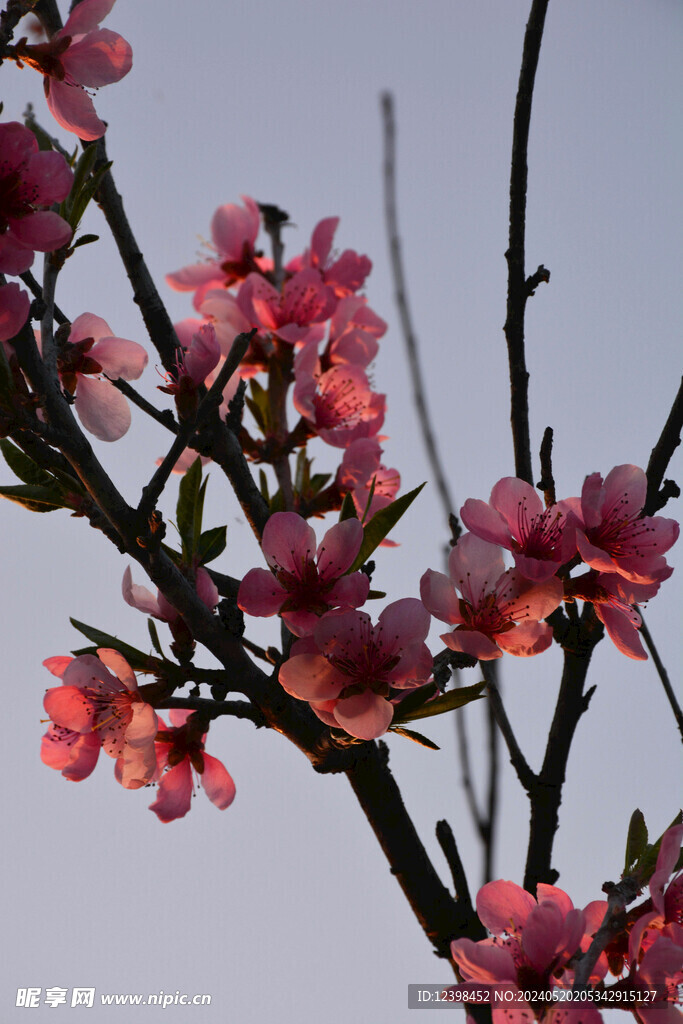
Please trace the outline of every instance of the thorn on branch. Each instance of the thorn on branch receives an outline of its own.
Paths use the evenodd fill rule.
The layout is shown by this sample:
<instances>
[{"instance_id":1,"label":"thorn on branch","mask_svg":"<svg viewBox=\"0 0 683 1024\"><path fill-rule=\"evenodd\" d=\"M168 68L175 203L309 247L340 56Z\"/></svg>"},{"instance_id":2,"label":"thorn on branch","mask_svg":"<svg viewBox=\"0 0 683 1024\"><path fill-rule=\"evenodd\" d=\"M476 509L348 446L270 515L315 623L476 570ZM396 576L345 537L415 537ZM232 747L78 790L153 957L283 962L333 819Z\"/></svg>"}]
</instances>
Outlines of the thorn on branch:
<instances>
[{"instance_id":1,"label":"thorn on branch","mask_svg":"<svg viewBox=\"0 0 683 1024\"><path fill-rule=\"evenodd\" d=\"M541 478L537 484L536 487L543 492L546 509L556 504L556 493L552 465L553 430L549 425L545 430L540 450Z\"/></svg>"},{"instance_id":2,"label":"thorn on branch","mask_svg":"<svg viewBox=\"0 0 683 1024\"><path fill-rule=\"evenodd\" d=\"M550 277L550 271L541 264L533 275L529 276L526 280L525 285L526 291L528 296L534 295L536 289L540 283L549 283Z\"/></svg>"}]
</instances>

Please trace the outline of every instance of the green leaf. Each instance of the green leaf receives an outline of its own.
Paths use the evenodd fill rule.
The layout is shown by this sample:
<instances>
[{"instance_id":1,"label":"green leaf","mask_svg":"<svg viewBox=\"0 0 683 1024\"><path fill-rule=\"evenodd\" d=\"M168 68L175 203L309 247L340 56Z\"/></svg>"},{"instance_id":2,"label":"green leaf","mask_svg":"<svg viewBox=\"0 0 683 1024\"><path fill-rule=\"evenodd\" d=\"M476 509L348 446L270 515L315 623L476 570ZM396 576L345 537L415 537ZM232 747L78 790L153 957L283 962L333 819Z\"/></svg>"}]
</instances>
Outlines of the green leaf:
<instances>
[{"instance_id":1,"label":"green leaf","mask_svg":"<svg viewBox=\"0 0 683 1024\"><path fill-rule=\"evenodd\" d=\"M34 461L19 448L6 439L1 439L0 446L3 456L9 467L20 480L27 484L48 487L55 484L51 475L36 465Z\"/></svg>"},{"instance_id":2,"label":"green leaf","mask_svg":"<svg viewBox=\"0 0 683 1024\"><path fill-rule=\"evenodd\" d=\"M641 884L644 885L649 881L656 868L656 863L660 849L664 832L653 845L649 843L635 867L635 871ZM679 812L665 831L683 821L683 815L681 811Z\"/></svg>"},{"instance_id":3,"label":"green leaf","mask_svg":"<svg viewBox=\"0 0 683 1024\"><path fill-rule=\"evenodd\" d=\"M59 508L72 508L72 506L63 499L59 490L38 485L17 485L6 487L0 487L0 496L19 504L31 511L43 513L55 510Z\"/></svg>"},{"instance_id":4,"label":"green leaf","mask_svg":"<svg viewBox=\"0 0 683 1024\"><path fill-rule=\"evenodd\" d=\"M327 484L331 477L331 474L327 473L315 473L310 478L308 488L311 495L317 495L322 488Z\"/></svg>"},{"instance_id":5,"label":"green leaf","mask_svg":"<svg viewBox=\"0 0 683 1024\"><path fill-rule=\"evenodd\" d=\"M270 425L270 399L268 393L253 377L249 383L251 398L247 397L245 399L250 410L261 430L266 432Z\"/></svg>"},{"instance_id":6,"label":"green leaf","mask_svg":"<svg viewBox=\"0 0 683 1024\"><path fill-rule=\"evenodd\" d=\"M202 533L199 539L197 553L200 565L204 565L218 557L224 550L226 546L226 538L227 526L218 526Z\"/></svg>"},{"instance_id":7,"label":"green leaf","mask_svg":"<svg viewBox=\"0 0 683 1024\"><path fill-rule=\"evenodd\" d=\"M270 501L269 494L268 482L267 477L263 469L259 469L259 489L265 501L269 504Z\"/></svg>"},{"instance_id":8,"label":"green leaf","mask_svg":"<svg viewBox=\"0 0 683 1024\"><path fill-rule=\"evenodd\" d=\"M416 720L446 713L459 708L473 701L484 697L482 691L486 685L485 680L468 687L462 687L449 691L426 704L404 714L400 713L400 704L396 711L401 716L397 719L401 722Z\"/></svg>"},{"instance_id":9,"label":"green leaf","mask_svg":"<svg viewBox=\"0 0 683 1024\"><path fill-rule=\"evenodd\" d=\"M631 817L628 832L626 845L624 869L623 874L628 875L640 859L646 850L648 839L648 832L642 812L636 808Z\"/></svg>"},{"instance_id":10,"label":"green leaf","mask_svg":"<svg viewBox=\"0 0 683 1024\"><path fill-rule=\"evenodd\" d=\"M196 510L199 502L202 473L201 458L197 457L180 482L178 500L176 509L177 525L183 546L183 554L189 561L192 557L194 546Z\"/></svg>"},{"instance_id":11,"label":"green leaf","mask_svg":"<svg viewBox=\"0 0 683 1024\"><path fill-rule=\"evenodd\" d=\"M372 589L368 591L367 600L380 599L384 598L388 595L384 592Z\"/></svg>"},{"instance_id":12,"label":"green leaf","mask_svg":"<svg viewBox=\"0 0 683 1024\"><path fill-rule=\"evenodd\" d=\"M403 736L429 749L440 751L440 747L432 741L418 732L400 727L390 726L390 731Z\"/></svg>"},{"instance_id":13,"label":"green leaf","mask_svg":"<svg viewBox=\"0 0 683 1024\"><path fill-rule=\"evenodd\" d=\"M72 243L71 248L74 249L78 248L78 247L98 241L100 236L93 234L85 234L80 236L76 241Z\"/></svg>"},{"instance_id":14,"label":"green leaf","mask_svg":"<svg viewBox=\"0 0 683 1024\"><path fill-rule=\"evenodd\" d=\"M400 497L390 504L376 513L369 522L364 525L364 539L358 555L348 572L353 572L359 569L401 518L426 484L424 483L412 491Z\"/></svg>"},{"instance_id":15,"label":"green leaf","mask_svg":"<svg viewBox=\"0 0 683 1024\"><path fill-rule=\"evenodd\" d=\"M161 646L156 625L153 618L149 617L148 620L148 630L153 647L162 658L165 657Z\"/></svg>"},{"instance_id":16,"label":"green leaf","mask_svg":"<svg viewBox=\"0 0 683 1024\"><path fill-rule=\"evenodd\" d=\"M158 666L155 659L113 636L105 632L74 619L70 618L71 624L98 648L109 648L117 650L128 662L133 669L138 671L149 672L155 671Z\"/></svg>"},{"instance_id":17,"label":"green leaf","mask_svg":"<svg viewBox=\"0 0 683 1024\"><path fill-rule=\"evenodd\" d=\"M192 540L192 550L191 554L193 559L198 549L201 533L203 514L208 477L206 477L203 481L200 487L195 508L194 524L194 528Z\"/></svg>"},{"instance_id":18,"label":"green leaf","mask_svg":"<svg viewBox=\"0 0 683 1024\"><path fill-rule=\"evenodd\" d=\"M426 701L435 696L438 691L435 683L431 682L408 693L395 707L393 721L398 722L406 720L406 715L414 711L423 706Z\"/></svg>"},{"instance_id":19,"label":"green leaf","mask_svg":"<svg viewBox=\"0 0 683 1024\"><path fill-rule=\"evenodd\" d=\"M350 492L347 492L343 500L340 512L339 521L340 522L350 518L358 518L355 506L352 499Z\"/></svg>"}]
</instances>

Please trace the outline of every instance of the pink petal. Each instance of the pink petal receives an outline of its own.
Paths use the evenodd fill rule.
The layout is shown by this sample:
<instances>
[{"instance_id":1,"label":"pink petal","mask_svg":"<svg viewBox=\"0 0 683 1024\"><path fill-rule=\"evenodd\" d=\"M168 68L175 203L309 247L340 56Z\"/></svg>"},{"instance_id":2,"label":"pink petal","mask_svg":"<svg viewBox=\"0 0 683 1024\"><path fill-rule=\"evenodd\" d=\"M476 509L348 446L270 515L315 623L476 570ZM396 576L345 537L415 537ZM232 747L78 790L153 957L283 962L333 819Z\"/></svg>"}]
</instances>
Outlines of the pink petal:
<instances>
[{"instance_id":1,"label":"pink petal","mask_svg":"<svg viewBox=\"0 0 683 1024\"><path fill-rule=\"evenodd\" d=\"M203 787L210 801L221 810L226 809L234 800L236 788L232 778L220 760L204 753L204 770L201 777Z\"/></svg>"},{"instance_id":2,"label":"pink petal","mask_svg":"<svg viewBox=\"0 0 683 1024\"><path fill-rule=\"evenodd\" d=\"M69 35L73 36L82 34L95 30L113 8L115 0L83 0L71 12L60 35Z\"/></svg>"},{"instance_id":3,"label":"pink petal","mask_svg":"<svg viewBox=\"0 0 683 1024\"><path fill-rule=\"evenodd\" d=\"M467 654L481 660L492 660L502 657L502 653L496 644L482 633L478 631L457 628L453 632L441 635L442 641L452 650Z\"/></svg>"},{"instance_id":4,"label":"pink petal","mask_svg":"<svg viewBox=\"0 0 683 1024\"><path fill-rule=\"evenodd\" d=\"M160 821L166 823L184 816L191 809L192 783L191 766L188 758L185 759L164 773L160 780L157 798L150 807L157 815Z\"/></svg>"},{"instance_id":5,"label":"pink petal","mask_svg":"<svg viewBox=\"0 0 683 1024\"><path fill-rule=\"evenodd\" d=\"M449 578L442 573L428 569L422 577L420 583L421 598L425 606L434 616L442 621L452 624L458 624L464 622L460 610L460 601Z\"/></svg>"},{"instance_id":6,"label":"pink petal","mask_svg":"<svg viewBox=\"0 0 683 1024\"><path fill-rule=\"evenodd\" d=\"M259 568L254 568L248 572L240 584L237 603L239 608L248 614L255 616L271 616L277 613L286 599L288 593L281 585L270 571Z\"/></svg>"},{"instance_id":7,"label":"pink petal","mask_svg":"<svg viewBox=\"0 0 683 1024\"><path fill-rule=\"evenodd\" d=\"M662 914L664 913L664 890L671 874L675 868L680 852L683 839L683 823L667 829L662 838L655 871L651 877L649 887L654 907Z\"/></svg>"},{"instance_id":8,"label":"pink petal","mask_svg":"<svg viewBox=\"0 0 683 1024\"><path fill-rule=\"evenodd\" d=\"M258 232L260 217L258 208L253 199L246 197L242 197L245 201L246 209L233 204L226 204L218 208L214 213L211 224L211 230L214 243L220 254L221 261L225 260L237 262L242 260L245 241L252 248Z\"/></svg>"},{"instance_id":9,"label":"pink petal","mask_svg":"<svg viewBox=\"0 0 683 1024\"><path fill-rule=\"evenodd\" d=\"M313 231L311 239L311 261L314 266L324 266L326 262L330 252L337 227L339 223L339 217L331 217L322 220L317 224Z\"/></svg>"},{"instance_id":10,"label":"pink petal","mask_svg":"<svg viewBox=\"0 0 683 1024\"><path fill-rule=\"evenodd\" d=\"M41 252L49 252L57 249L65 245L71 240L72 230L68 223L56 213L51 211L37 211L19 220L10 220L11 232L21 244Z\"/></svg>"},{"instance_id":11,"label":"pink petal","mask_svg":"<svg viewBox=\"0 0 683 1024\"><path fill-rule=\"evenodd\" d=\"M343 606L357 608L364 604L369 593L370 581L368 576L360 571L340 578L326 595L330 605Z\"/></svg>"},{"instance_id":12,"label":"pink petal","mask_svg":"<svg viewBox=\"0 0 683 1024\"><path fill-rule=\"evenodd\" d=\"M404 647L424 641L429 631L430 623L430 615L422 602L414 598L405 598L389 604L380 615L378 621L381 630L384 644L393 641L398 645Z\"/></svg>"},{"instance_id":13,"label":"pink petal","mask_svg":"<svg viewBox=\"0 0 683 1024\"><path fill-rule=\"evenodd\" d=\"M30 300L28 295L17 283L13 282L0 287L0 342L8 341L18 334L28 318L30 307Z\"/></svg>"},{"instance_id":14,"label":"pink petal","mask_svg":"<svg viewBox=\"0 0 683 1024\"><path fill-rule=\"evenodd\" d=\"M495 935L500 936L505 932L512 935L518 935L524 927L529 914L537 906L536 901L530 893L511 881L497 880L485 884L479 891L476 898L476 907L479 918L486 928Z\"/></svg>"},{"instance_id":15,"label":"pink petal","mask_svg":"<svg viewBox=\"0 0 683 1024\"><path fill-rule=\"evenodd\" d=\"M193 291L203 285L213 282L222 286L225 276L215 261L196 263L183 268L178 271L166 275L165 279L170 288L179 291Z\"/></svg>"},{"instance_id":16,"label":"pink petal","mask_svg":"<svg viewBox=\"0 0 683 1024\"><path fill-rule=\"evenodd\" d=\"M491 543L500 545L508 549L512 549L512 539L510 531L502 515L488 504L478 499L468 499L460 510L460 518L467 529L480 538Z\"/></svg>"},{"instance_id":17,"label":"pink petal","mask_svg":"<svg viewBox=\"0 0 683 1024\"><path fill-rule=\"evenodd\" d=\"M93 710L91 704L85 700L81 688L69 684L48 689L43 702L45 710L54 723L62 727L81 733L91 730L93 718Z\"/></svg>"},{"instance_id":18,"label":"pink petal","mask_svg":"<svg viewBox=\"0 0 683 1024\"><path fill-rule=\"evenodd\" d=\"M469 939L459 939L451 942L451 952L454 960L462 970L463 977L467 980L475 980L483 982L517 982L517 972L512 956L508 950L493 945L489 939L476 943Z\"/></svg>"},{"instance_id":19,"label":"pink petal","mask_svg":"<svg viewBox=\"0 0 683 1024\"><path fill-rule=\"evenodd\" d=\"M515 477L504 477L493 487L490 498L490 504L501 514L508 526L510 531L515 537L519 538L519 519L522 508L526 508L529 517L534 517L541 514L544 510L543 504L538 494L531 485L525 481Z\"/></svg>"},{"instance_id":20,"label":"pink petal","mask_svg":"<svg viewBox=\"0 0 683 1024\"><path fill-rule=\"evenodd\" d=\"M45 79L47 86L46 99L50 111L61 126L87 142L100 138L105 134L106 126L97 116L92 100L83 87L79 85L72 85L52 79Z\"/></svg>"},{"instance_id":21,"label":"pink petal","mask_svg":"<svg viewBox=\"0 0 683 1024\"><path fill-rule=\"evenodd\" d=\"M477 606L484 595L491 592L504 570L503 556L499 548L470 533L461 537L451 551L449 558L449 574L452 581L471 605Z\"/></svg>"},{"instance_id":22,"label":"pink petal","mask_svg":"<svg viewBox=\"0 0 683 1024\"><path fill-rule=\"evenodd\" d=\"M645 504L647 489L647 479L643 470L637 466L626 464L613 468L605 479L602 491L602 510L603 515L617 503L621 514L631 516L640 512Z\"/></svg>"},{"instance_id":23,"label":"pink petal","mask_svg":"<svg viewBox=\"0 0 683 1024\"><path fill-rule=\"evenodd\" d=\"M317 552L318 571L321 579L326 581L342 576L352 565L360 550L364 536L363 527L357 518L349 518L335 525L326 532Z\"/></svg>"},{"instance_id":24,"label":"pink petal","mask_svg":"<svg viewBox=\"0 0 683 1024\"><path fill-rule=\"evenodd\" d=\"M92 338L97 342L104 338L111 338L112 332L107 322L97 315L87 312L78 316L72 323L69 335L69 343L76 343L87 339Z\"/></svg>"},{"instance_id":25,"label":"pink petal","mask_svg":"<svg viewBox=\"0 0 683 1024\"><path fill-rule=\"evenodd\" d=\"M42 151L33 154L23 175L24 187L31 186L35 189L38 205L50 205L54 202L60 202L67 197L73 184L74 174L64 157L59 153L51 151Z\"/></svg>"},{"instance_id":26,"label":"pink petal","mask_svg":"<svg viewBox=\"0 0 683 1024\"><path fill-rule=\"evenodd\" d=\"M300 654L289 658L279 669L279 681L287 692L301 699L313 701L324 701L336 698L345 684L343 679L326 658L318 654Z\"/></svg>"},{"instance_id":27,"label":"pink petal","mask_svg":"<svg viewBox=\"0 0 683 1024\"><path fill-rule=\"evenodd\" d=\"M162 618L158 600L146 587L132 583L132 575L130 567L127 567L124 573L122 584L122 592L124 600L127 604L146 614L151 615L157 618Z\"/></svg>"},{"instance_id":28,"label":"pink petal","mask_svg":"<svg viewBox=\"0 0 683 1024\"><path fill-rule=\"evenodd\" d=\"M42 664L54 675L61 678L69 664L74 660L73 657L65 656L55 656L50 658L45 659Z\"/></svg>"},{"instance_id":29,"label":"pink petal","mask_svg":"<svg viewBox=\"0 0 683 1024\"><path fill-rule=\"evenodd\" d=\"M526 579L518 570L514 569L507 572L506 597L499 602L499 609L508 617L514 619L524 618L538 620L547 617L558 607L563 597L563 583L558 579L553 577L542 582L534 583Z\"/></svg>"},{"instance_id":30,"label":"pink petal","mask_svg":"<svg viewBox=\"0 0 683 1024\"><path fill-rule=\"evenodd\" d=\"M368 690L363 693L338 701L334 711L334 716L343 729L351 735L364 740L370 740L375 739L385 734L393 718L393 707L387 700Z\"/></svg>"},{"instance_id":31,"label":"pink petal","mask_svg":"<svg viewBox=\"0 0 683 1024\"><path fill-rule=\"evenodd\" d=\"M128 431L131 421L131 413L127 402L123 395L107 380L97 380L79 374L75 404L76 411L85 429L102 441L117 441Z\"/></svg>"},{"instance_id":32,"label":"pink petal","mask_svg":"<svg viewBox=\"0 0 683 1024\"><path fill-rule=\"evenodd\" d=\"M64 69L71 78L80 85L90 88L98 88L121 80L132 68L132 49L129 43L118 34L107 29L99 29L89 32L80 39L73 42L63 55L62 62Z\"/></svg>"},{"instance_id":33,"label":"pink petal","mask_svg":"<svg viewBox=\"0 0 683 1024\"><path fill-rule=\"evenodd\" d=\"M196 570L195 579L195 583L197 594L206 607L213 611L219 601L220 597L218 590L208 571L201 566Z\"/></svg>"},{"instance_id":34,"label":"pink petal","mask_svg":"<svg viewBox=\"0 0 683 1024\"><path fill-rule=\"evenodd\" d=\"M270 516L264 529L262 540L262 549L268 563L273 568L282 568L289 572L295 573L299 578L305 564L312 561L316 550L316 540L314 531L302 517L292 512L277 512Z\"/></svg>"},{"instance_id":35,"label":"pink petal","mask_svg":"<svg viewBox=\"0 0 683 1024\"><path fill-rule=\"evenodd\" d=\"M561 911L554 903L546 902L532 909L525 923L521 938L522 948L537 971L541 974L552 963L563 933L563 917Z\"/></svg>"},{"instance_id":36,"label":"pink petal","mask_svg":"<svg viewBox=\"0 0 683 1024\"><path fill-rule=\"evenodd\" d=\"M104 337L94 345L88 354L101 365L105 374L112 379L121 378L125 380L134 380L140 377L148 362L148 355L144 348L136 342L116 337Z\"/></svg>"},{"instance_id":37,"label":"pink petal","mask_svg":"<svg viewBox=\"0 0 683 1024\"><path fill-rule=\"evenodd\" d=\"M124 657L117 650L99 648L97 652L99 660L104 664L123 685L128 691L137 691L137 680L134 672Z\"/></svg>"},{"instance_id":38,"label":"pink petal","mask_svg":"<svg viewBox=\"0 0 683 1024\"><path fill-rule=\"evenodd\" d=\"M496 635L497 644L503 651L519 657L533 656L543 652L551 645L553 637L552 630L549 625L535 621L529 621L516 626L510 630Z\"/></svg>"},{"instance_id":39,"label":"pink petal","mask_svg":"<svg viewBox=\"0 0 683 1024\"><path fill-rule=\"evenodd\" d=\"M98 684L104 684L106 688L121 689L118 680L107 669L100 659L89 653L75 658L65 668L62 678L65 685L83 688L88 687L98 688Z\"/></svg>"},{"instance_id":40,"label":"pink petal","mask_svg":"<svg viewBox=\"0 0 683 1024\"><path fill-rule=\"evenodd\" d=\"M636 660L647 660L648 656L644 649L636 627L628 614L608 604L595 604L594 609L597 616L603 623L612 641L620 652Z\"/></svg>"}]
</instances>

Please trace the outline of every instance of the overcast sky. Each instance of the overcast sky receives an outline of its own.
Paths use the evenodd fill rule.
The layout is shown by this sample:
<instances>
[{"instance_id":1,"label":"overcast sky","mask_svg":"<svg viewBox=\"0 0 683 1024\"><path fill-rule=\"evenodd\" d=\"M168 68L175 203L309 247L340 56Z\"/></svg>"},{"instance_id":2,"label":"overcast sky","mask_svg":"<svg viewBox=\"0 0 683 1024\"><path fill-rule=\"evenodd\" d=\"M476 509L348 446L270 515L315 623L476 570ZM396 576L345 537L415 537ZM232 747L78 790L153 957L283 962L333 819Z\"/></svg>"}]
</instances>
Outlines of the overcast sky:
<instances>
[{"instance_id":1,"label":"overcast sky","mask_svg":"<svg viewBox=\"0 0 683 1024\"><path fill-rule=\"evenodd\" d=\"M374 265L366 290L371 307L391 325L372 373L377 389L388 394L385 461L400 470L406 491L428 478L393 299L382 210L379 93L391 88L397 108L399 212L410 295L435 421L456 501L487 497L498 478L513 473L504 336L509 152L527 0L390 0L209 2L119 0L105 23L132 43L135 63L129 76L96 97L117 182L142 249L160 285L164 274L194 261L216 207L246 194L284 207L297 227L286 234L289 256L304 248L321 217L341 216L336 244L370 255ZM7 696L2 754L5 774L5 839L2 1021L24 1020L14 1005L17 987L94 986L99 993L210 993L211 1007L167 1008L163 1019L214 1024L408 1022L407 984L452 980L419 930L344 777L320 777L286 740L242 722L222 721L211 731L207 751L223 759L238 785L234 805L220 813L199 793L187 818L165 826L148 809L153 791L126 792L116 783L106 757L87 781L73 785L39 762L43 691L54 682L40 662L83 645L68 621L71 615L148 648L146 621L119 596L124 563L102 537L63 511L40 517L6 503L2 508L2 614ZM529 272L543 262L553 275L527 306L527 340L534 458L546 425L554 426L557 497L578 494L585 475L627 462L645 466L680 382L682 206L681 75L683 9L677 0L551 0L540 60L531 128L527 259ZM579 907L601 896L600 885L620 872L629 816L639 805L656 836L674 816L680 754L675 725L652 664L627 660L605 640L595 652L589 682L598 688L572 748L555 856L560 882ZM448 872L433 838L435 821L446 816L456 832L474 890L479 883L480 853L462 795L452 720L441 718L423 730L443 747L437 754L392 736L391 763L414 820L446 882ZM93 209L85 228L102 234L102 243L79 250L59 279L58 303L72 319L86 310L105 318L114 334L146 343L144 328L101 216ZM395 531L400 548L379 552L374 582L392 599L416 595L425 568L439 569L447 531L431 485ZM506 704L526 757L538 769L557 690L561 657L555 649L537 659L502 659ZM136 412L127 438L97 450L127 499L134 500L169 443L167 435ZM212 471L205 525L228 524L228 548L216 567L237 576L263 559L224 480ZM502 826L495 875L522 883L528 808L510 767L504 762ZM645 612L672 678L680 664L681 568ZM5 64L2 71L3 120L18 118L30 99L42 124L55 133L37 74ZM160 1011L42 1007L31 1018L146 1021ZM192 314L189 298L163 289L174 320ZM276 642L275 624L251 620L248 634L258 642ZM162 403L152 352L141 390ZM465 710L476 755L481 744L479 707ZM335 469L335 452L321 446L316 470ZM178 485L174 478L162 508L171 514ZM683 479L680 453L668 474ZM670 502L665 515L680 518L680 502Z\"/></svg>"}]
</instances>

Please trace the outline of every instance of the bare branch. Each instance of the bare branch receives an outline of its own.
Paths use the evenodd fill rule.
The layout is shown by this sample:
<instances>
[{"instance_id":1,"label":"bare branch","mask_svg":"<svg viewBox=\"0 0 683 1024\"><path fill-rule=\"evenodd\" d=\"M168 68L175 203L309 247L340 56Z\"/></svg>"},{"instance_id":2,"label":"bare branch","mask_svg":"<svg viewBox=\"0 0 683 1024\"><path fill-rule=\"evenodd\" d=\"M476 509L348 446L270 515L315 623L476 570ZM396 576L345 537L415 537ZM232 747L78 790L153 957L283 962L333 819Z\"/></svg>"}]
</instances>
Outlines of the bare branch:
<instances>
[{"instance_id":1,"label":"bare branch","mask_svg":"<svg viewBox=\"0 0 683 1024\"><path fill-rule=\"evenodd\" d=\"M643 510L646 515L653 515L663 507L670 497L678 497L681 489L672 481L666 480L662 488L664 474L676 448L680 445L683 426L683 379L660 437L652 450L646 472L648 483L647 499Z\"/></svg>"},{"instance_id":2,"label":"bare branch","mask_svg":"<svg viewBox=\"0 0 683 1024\"><path fill-rule=\"evenodd\" d=\"M651 655L654 664L663 686L665 693L673 711L679 730L683 739L683 712L678 702L665 667L662 662L650 632L645 622L643 615L642 610L638 605L634 605L635 610L640 614L641 618L640 632Z\"/></svg>"}]
</instances>

